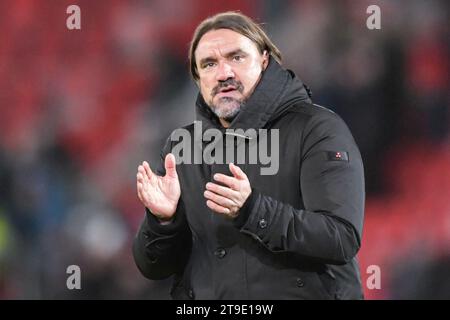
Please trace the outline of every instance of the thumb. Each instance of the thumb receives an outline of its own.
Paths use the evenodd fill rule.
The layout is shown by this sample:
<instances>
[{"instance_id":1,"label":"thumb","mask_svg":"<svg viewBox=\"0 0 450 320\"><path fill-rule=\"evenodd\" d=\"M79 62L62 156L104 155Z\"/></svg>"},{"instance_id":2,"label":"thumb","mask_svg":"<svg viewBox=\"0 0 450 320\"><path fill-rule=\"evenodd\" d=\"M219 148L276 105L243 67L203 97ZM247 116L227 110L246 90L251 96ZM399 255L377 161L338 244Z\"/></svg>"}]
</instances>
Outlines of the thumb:
<instances>
[{"instance_id":1,"label":"thumb","mask_svg":"<svg viewBox=\"0 0 450 320\"><path fill-rule=\"evenodd\" d=\"M239 180L243 180L247 178L246 174L237 166L232 163L230 163L229 167L231 172L235 178L237 178Z\"/></svg>"},{"instance_id":2,"label":"thumb","mask_svg":"<svg viewBox=\"0 0 450 320\"><path fill-rule=\"evenodd\" d=\"M171 178L177 178L176 165L176 161L175 156L171 153L170 153L166 155L165 160L165 164L166 176L170 177Z\"/></svg>"}]
</instances>

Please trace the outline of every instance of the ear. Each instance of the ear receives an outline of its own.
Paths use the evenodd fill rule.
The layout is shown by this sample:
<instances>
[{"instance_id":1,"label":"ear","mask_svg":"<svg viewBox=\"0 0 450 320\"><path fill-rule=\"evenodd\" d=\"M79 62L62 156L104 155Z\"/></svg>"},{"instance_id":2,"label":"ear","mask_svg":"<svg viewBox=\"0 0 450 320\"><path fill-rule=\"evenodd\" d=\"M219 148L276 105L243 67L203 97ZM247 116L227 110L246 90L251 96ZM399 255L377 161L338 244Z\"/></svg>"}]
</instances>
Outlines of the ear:
<instances>
[{"instance_id":1,"label":"ear","mask_svg":"<svg viewBox=\"0 0 450 320\"><path fill-rule=\"evenodd\" d=\"M266 69L269 62L269 55L267 51L268 50L264 50L262 57L263 57L263 62L262 67L263 71Z\"/></svg>"}]
</instances>

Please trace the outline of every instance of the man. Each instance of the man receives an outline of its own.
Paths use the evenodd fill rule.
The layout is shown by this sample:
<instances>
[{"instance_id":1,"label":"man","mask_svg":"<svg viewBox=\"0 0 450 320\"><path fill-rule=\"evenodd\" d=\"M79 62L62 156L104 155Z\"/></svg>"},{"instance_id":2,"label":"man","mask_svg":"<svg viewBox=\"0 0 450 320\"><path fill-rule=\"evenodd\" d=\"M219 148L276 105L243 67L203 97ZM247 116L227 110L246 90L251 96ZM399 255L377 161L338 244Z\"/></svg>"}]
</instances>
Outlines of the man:
<instances>
[{"instance_id":1,"label":"man","mask_svg":"<svg viewBox=\"0 0 450 320\"><path fill-rule=\"evenodd\" d=\"M241 13L226 12L205 20L196 29L189 53L191 73L200 90L196 104L197 119L201 121L201 134L196 131L196 123L185 127L191 138L183 140L184 156L208 146L208 141L202 133L212 129L220 134L214 138L216 152L241 150L239 146L268 142L261 134L277 132L279 139L270 143L271 152L279 158L280 164L275 173L262 174L263 162L251 163L246 152L246 162L239 164L205 161L197 163L176 160L173 149L179 147L172 135L163 149L160 168L154 173L145 160L137 170L137 195L146 208L146 216L134 241L133 254L138 268L148 279L162 279L175 275L171 296L176 299L359 299L363 297L358 265L355 256L360 248L364 209L364 188L363 167L359 151L351 134L339 116L327 109L312 104L306 88L293 72L282 68L280 52L260 27ZM257 132L256 136L234 133L233 128L242 132ZM234 137L233 144L222 144L230 135Z\"/></svg>"}]
</instances>

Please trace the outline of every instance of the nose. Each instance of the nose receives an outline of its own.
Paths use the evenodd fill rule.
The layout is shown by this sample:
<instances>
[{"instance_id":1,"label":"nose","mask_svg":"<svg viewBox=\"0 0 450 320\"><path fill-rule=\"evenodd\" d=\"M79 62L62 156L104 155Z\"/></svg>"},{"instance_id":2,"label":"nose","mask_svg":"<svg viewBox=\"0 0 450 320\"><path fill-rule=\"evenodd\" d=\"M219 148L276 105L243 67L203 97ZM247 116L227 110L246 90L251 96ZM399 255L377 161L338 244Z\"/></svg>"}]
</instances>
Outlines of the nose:
<instances>
[{"instance_id":1,"label":"nose","mask_svg":"<svg viewBox=\"0 0 450 320\"><path fill-rule=\"evenodd\" d=\"M231 66L225 62L220 62L218 68L217 67L216 80L219 81L224 81L230 78L234 78L235 76Z\"/></svg>"}]
</instances>

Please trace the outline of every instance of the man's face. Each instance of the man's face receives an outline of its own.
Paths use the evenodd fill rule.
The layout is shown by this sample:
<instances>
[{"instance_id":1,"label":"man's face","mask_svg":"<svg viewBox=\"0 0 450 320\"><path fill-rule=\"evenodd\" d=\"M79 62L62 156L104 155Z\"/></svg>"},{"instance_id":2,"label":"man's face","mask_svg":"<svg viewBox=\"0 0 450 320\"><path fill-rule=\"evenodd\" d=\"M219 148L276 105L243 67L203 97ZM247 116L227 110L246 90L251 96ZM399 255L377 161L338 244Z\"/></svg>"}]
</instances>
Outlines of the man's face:
<instances>
[{"instance_id":1,"label":"man's face","mask_svg":"<svg viewBox=\"0 0 450 320\"><path fill-rule=\"evenodd\" d=\"M198 84L202 95L205 101L216 115L220 118L228 122L232 121L239 111L242 105L252 93L260 78L262 70L267 66L268 61L268 57L267 53L261 54L258 49L255 43L247 37L229 29L219 29L210 31L203 35L198 44L195 54L195 59L199 76Z\"/></svg>"}]
</instances>

